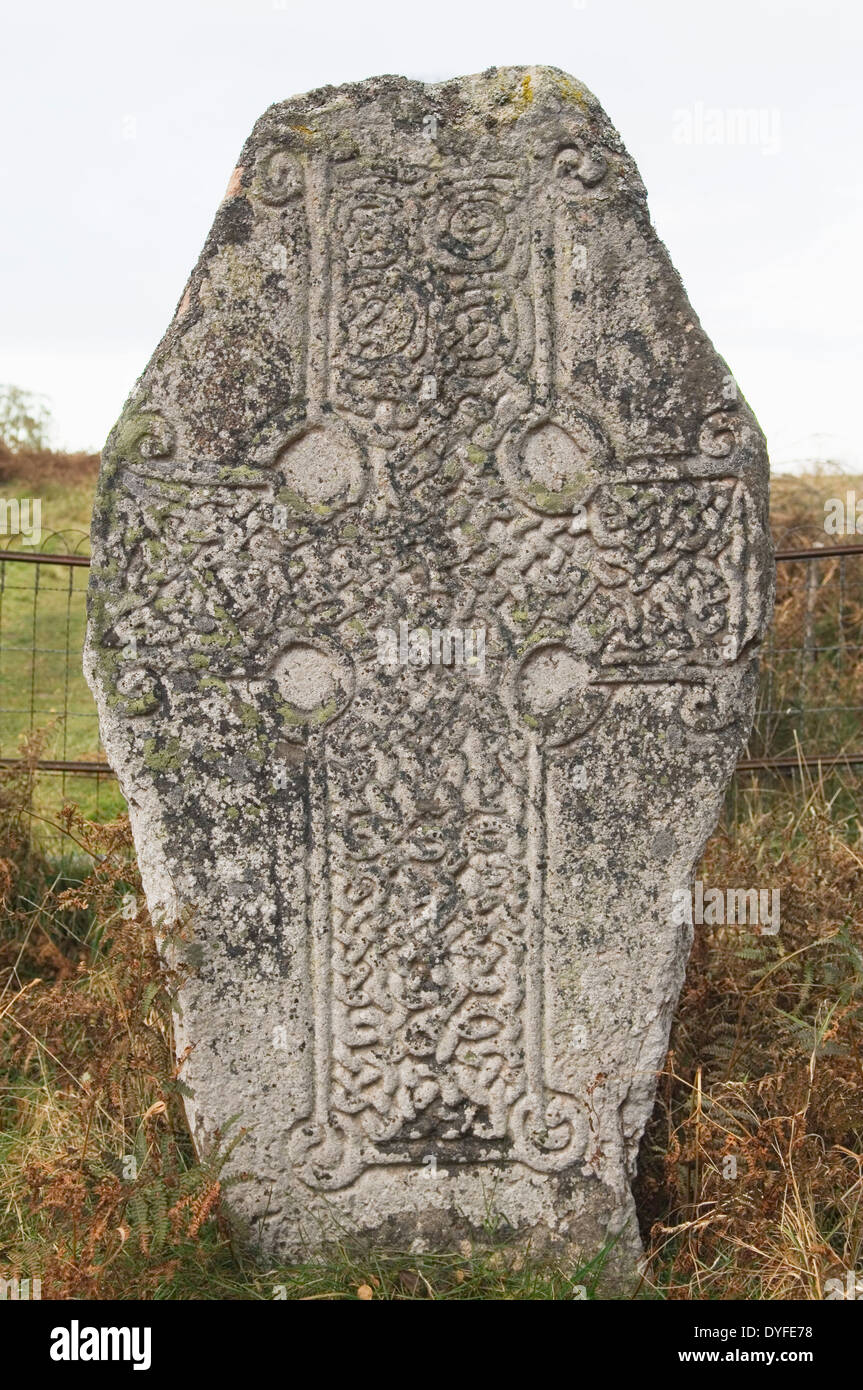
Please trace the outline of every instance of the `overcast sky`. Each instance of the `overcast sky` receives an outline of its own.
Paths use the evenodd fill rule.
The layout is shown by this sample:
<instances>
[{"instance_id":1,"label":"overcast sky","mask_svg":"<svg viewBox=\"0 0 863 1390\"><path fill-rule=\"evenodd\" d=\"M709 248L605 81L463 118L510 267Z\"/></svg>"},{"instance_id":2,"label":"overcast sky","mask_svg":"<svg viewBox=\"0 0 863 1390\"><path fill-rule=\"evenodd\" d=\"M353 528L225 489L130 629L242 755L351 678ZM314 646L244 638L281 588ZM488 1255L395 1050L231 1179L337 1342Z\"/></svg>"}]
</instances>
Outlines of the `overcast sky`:
<instances>
[{"instance_id":1,"label":"overcast sky","mask_svg":"<svg viewBox=\"0 0 863 1390\"><path fill-rule=\"evenodd\" d=\"M863 13L861 0L446 0L79 0L4 0L0 186L3 190L0 379L48 395L55 411L58 445L98 448L170 318L253 120L272 102L323 85L390 72L432 82L496 65L549 63L575 74L597 95L641 169L655 224L686 284L693 305L762 422L776 466L812 457L836 457L849 468L863 468L858 402L861 392L863 205L861 198ZM743 140L734 111L753 112Z\"/></svg>"}]
</instances>

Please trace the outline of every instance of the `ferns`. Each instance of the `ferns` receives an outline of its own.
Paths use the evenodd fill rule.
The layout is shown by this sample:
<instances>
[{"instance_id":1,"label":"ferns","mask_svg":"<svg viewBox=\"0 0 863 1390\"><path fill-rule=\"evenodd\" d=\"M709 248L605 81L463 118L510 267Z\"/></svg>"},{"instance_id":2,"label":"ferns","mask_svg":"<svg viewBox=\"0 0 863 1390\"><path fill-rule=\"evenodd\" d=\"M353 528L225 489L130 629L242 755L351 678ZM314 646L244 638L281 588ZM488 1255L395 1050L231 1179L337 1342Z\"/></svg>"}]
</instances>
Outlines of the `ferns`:
<instances>
[{"instance_id":1,"label":"ferns","mask_svg":"<svg viewBox=\"0 0 863 1390\"><path fill-rule=\"evenodd\" d=\"M133 887L136 904L143 903L126 823L94 826L68 806L61 817L67 831L90 857L91 868L81 882L54 881L20 837L8 835L12 849L0 886L6 889L6 911L0 931L0 993L5 990L2 1022L5 1070L22 1102L17 1108L4 1103L5 1142L0 1149L0 1184L8 1195L0 1204L0 1274L32 1271L43 1280L43 1297L112 1297L118 1284L145 1289L160 1258L178 1263L181 1252L207 1238L218 1215L223 1169L243 1135L241 1130L201 1161L194 1156L182 1114L181 1099L190 1094L172 1050L171 1022L180 976L160 959L144 909L132 914L119 908ZM6 800L0 795L0 830L16 830L16 799L6 782Z\"/></svg>"}]
</instances>

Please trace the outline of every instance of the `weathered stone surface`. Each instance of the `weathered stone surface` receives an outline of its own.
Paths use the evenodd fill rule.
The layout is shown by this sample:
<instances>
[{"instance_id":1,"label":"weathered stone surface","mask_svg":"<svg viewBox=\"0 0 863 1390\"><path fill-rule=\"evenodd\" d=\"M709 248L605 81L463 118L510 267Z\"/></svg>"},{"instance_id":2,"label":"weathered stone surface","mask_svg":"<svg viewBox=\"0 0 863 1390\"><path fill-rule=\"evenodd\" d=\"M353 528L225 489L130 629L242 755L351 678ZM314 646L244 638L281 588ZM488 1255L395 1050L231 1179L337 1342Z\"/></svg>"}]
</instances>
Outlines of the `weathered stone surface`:
<instances>
[{"instance_id":1,"label":"weathered stone surface","mask_svg":"<svg viewBox=\"0 0 863 1390\"><path fill-rule=\"evenodd\" d=\"M649 222L640 177L596 99L556 69L519 67L429 87L392 76L310 94L270 108L250 136L174 319L106 445L95 519L87 673L100 707L104 742L128 800L149 906L166 921L190 910L193 936L178 1047L189 1045L190 1122L201 1145L234 1113L252 1129L236 1160L257 1179L234 1189L235 1211L267 1252L297 1256L340 1228L382 1245L444 1247L479 1230L491 1212L532 1249L595 1250L611 1231L623 1265L638 1247L629 1186L688 953L690 928L673 925L672 893L688 885L750 725L757 645L771 601L772 561L765 528L767 463L760 430L702 329Z\"/></svg>"}]
</instances>

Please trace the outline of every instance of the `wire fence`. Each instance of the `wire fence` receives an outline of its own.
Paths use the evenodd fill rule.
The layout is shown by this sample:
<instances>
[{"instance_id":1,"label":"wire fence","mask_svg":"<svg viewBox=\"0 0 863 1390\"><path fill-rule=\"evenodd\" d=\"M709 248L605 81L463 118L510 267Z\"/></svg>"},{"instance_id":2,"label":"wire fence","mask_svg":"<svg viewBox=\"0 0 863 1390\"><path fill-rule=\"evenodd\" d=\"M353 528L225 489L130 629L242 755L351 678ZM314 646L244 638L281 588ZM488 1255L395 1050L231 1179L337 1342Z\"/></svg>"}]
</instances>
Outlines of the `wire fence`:
<instances>
[{"instance_id":1,"label":"wire fence","mask_svg":"<svg viewBox=\"0 0 863 1390\"><path fill-rule=\"evenodd\" d=\"M737 764L741 771L763 769L786 771L800 765L856 767L863 765L863 558L863 542L843 543L777 551L777 591L773 621L762 652L759 698L752 736L745 757Z\"/></svg>"},{"instance_id":2,"label":"wire fence","mask_svg":"<svg viewBox=\"0 0 863 1390\"><path fill-rule=\"evenodd\" d=\"M752 736L737 771L787 773L806 767L859 772L863 765L863 542L844 543L777 551L777 598L774 619L762 656L760 692ZM0 549L0 766L14 766L21 758L22 739L38 752L38 772L61 777L61 797L78 801L88 813L120 809L123 800L116 785L105 791L113 775L100 744L96 709L80 668L86 619L85 600L89 562L89 538L83 531L45 535L38 550Z\"/></svg>"},{"instance_id":3,"label":"wire fence","mask_svg":"<svg viewBox=\"0 0 863 1390\"><path fill-rule=\"evenodd\" d=\"M100 818L120 811L124 803L100 743L96 708L81 669L86 617L86 593L89 565L89 537L86 531L44 533L38 550L13 549L18 537L0 551L0 766L11 766L38 750L36 765L40 775L32 789L33 814L48 824L59 802L76 802L89 817Z\"/></svg>"}]
</instances>

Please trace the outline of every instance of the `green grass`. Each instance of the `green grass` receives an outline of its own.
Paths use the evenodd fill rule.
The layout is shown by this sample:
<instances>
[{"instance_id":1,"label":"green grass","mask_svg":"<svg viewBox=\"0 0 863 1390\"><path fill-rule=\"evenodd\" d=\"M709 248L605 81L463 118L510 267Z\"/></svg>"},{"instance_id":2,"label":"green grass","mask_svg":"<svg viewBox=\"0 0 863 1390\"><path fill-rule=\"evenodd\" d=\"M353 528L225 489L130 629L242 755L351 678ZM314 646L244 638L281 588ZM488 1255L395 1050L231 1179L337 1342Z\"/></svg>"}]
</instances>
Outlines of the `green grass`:
<instances>
[{"instance_id":1,"label":"green grass","mask_svg":"<svg viewBox=\"0 0 863 1390\"><path fill-rule=\"evenodd\" d=\"M33 730L39 730L41 757L66 761L103 760L95 707L80 666L86 620L85 600L88 574L87 568L0 562L0 757L14 757ZM29 546L13 534L1 537L3 549L89 554L88 534L98 460L90 456L41 454L0 460L0 493L5 501L38 498L41 502L42 537L40 546ZM46 773L35 778L33 811L46 842L60 843L53 827L61 803L72 800L89 818L110 819L119 813L124 803L114 778Z\"/></svg>"}]
</instances>

